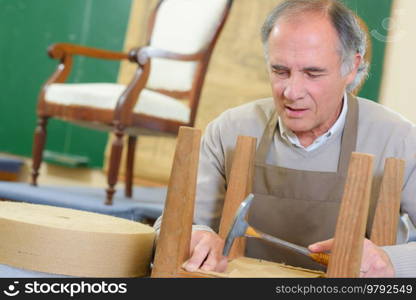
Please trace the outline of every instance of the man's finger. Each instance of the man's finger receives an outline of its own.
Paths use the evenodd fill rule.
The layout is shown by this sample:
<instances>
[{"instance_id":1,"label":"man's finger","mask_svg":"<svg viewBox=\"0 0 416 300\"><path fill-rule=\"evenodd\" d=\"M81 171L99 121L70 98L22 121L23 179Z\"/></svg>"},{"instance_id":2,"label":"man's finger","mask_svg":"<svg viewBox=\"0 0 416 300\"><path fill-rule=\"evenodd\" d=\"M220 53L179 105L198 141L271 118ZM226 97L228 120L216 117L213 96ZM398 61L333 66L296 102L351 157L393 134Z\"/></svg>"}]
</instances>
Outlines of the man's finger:
<instances>
[{"instance_id":1,"label":"man's finger","mask_svg":"<svg viewBox=\"0 0 416 300\"><path fill-rule=\"evenodd\" d=\"M227 268L228 262L228 261L227 257L223 257L220 262L217 266L215 270L217 272L225 272Z\"/></svg>"},{"instance_id":2,"label":"man's finger","mask_svg":"<svg viewBox=\"0 0 416 300\"><path fill-rule=\"evenodd\" d=\"M192 255L188 261L184 266L185 270L190 271L188 272L193 272L200 268L200 267L204 261L208 254L210 249L208 246L201 245L197 245L194 249Z\"/></svg>"},{"instance_id":3,"label":"man's finger","mask_svg":"<svg viewBox=\"0 0 416 300\"><path fill-rule=\"evenodd\" d=\"M329 240L322 241L312 244L308 246L308 249L313 252L323 252L331 250L333 245L333 239L327 239Z\"/></svg>"},{"instance_id":4,"label":"man's finger","mask_svg":"<svg viewBox=\"0 0 416 300\"><path fill-rule=\"evenodd\" d=\"M220 269L219 263L222 262L223 258L221 254L220 255L217 251L211 250L207 258L203 264L201 268L202 270L207 271L217 271L217 269Z\"/></svg>"},{"instance_id":5,"label":"man's finger","mask_svg":"<svg viewBox=\"0 0 416 300\"><path fill-rule=\"evenodd\" d=\"M202 240L204 236L204 232L197 231L193 231L191 236L190 247L190 255L192 258L194 250L196 246Z\"/></svg>"}]
</instances>

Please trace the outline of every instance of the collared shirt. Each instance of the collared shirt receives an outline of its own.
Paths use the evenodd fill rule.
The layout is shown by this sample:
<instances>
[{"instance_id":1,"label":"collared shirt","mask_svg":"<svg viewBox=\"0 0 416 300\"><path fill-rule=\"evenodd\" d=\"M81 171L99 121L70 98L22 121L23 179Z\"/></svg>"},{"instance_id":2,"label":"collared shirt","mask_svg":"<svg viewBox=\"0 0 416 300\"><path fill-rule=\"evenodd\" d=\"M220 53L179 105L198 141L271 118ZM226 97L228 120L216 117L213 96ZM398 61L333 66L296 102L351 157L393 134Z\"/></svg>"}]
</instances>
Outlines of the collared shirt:
<instances>
[{"instance_id":1,"label":"collared shirt","mask_svg":"<svg viewBox=\"0 0 416 300\"><path fill-rule=\"evenodd\" d=\"M347 101L347 97L346 93L344 93L342 110L337 120L334 124L328 131L317 138L315 140L310 146L304 147L300 142L298 138L295 133L285 126L280 117L278 118L279 124L279 129L281 137L290 144L296 147L303 149L308 152L309 152L318 148L327 142L330 138L332 136L343 128L345 123L348 107Z\"/></svg>"}]
</instances>

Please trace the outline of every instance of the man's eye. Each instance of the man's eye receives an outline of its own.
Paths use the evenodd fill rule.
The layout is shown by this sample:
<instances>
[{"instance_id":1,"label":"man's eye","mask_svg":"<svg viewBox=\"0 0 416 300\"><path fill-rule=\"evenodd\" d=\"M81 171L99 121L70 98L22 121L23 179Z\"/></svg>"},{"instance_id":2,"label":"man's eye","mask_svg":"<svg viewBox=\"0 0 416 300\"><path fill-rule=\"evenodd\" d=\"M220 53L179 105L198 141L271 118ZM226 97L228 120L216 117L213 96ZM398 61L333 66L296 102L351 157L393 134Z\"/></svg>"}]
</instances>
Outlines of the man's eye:
<instances>
[{"instance_id":1,"label":"man's eye","mask_svg":"<svg viewBox=\"0 0 416 300\"><path fill-rule=\"evenodd\" d=\"M273 72L277 75L282 77L284 77L282 76L287 77L289 73L287 71L283 71L275 70Z\"/></svg>"},{"instance_id":2,"label":"man's eye","mask_svg":"<svg viewBox=\"0 0 416 300\"><path fill-rule=\"evenodd\" d=\"M313 78L317 78L321 76L322 76L322 74L310 73L306 73L308 77Z\"/></svg>"}]
</instances>

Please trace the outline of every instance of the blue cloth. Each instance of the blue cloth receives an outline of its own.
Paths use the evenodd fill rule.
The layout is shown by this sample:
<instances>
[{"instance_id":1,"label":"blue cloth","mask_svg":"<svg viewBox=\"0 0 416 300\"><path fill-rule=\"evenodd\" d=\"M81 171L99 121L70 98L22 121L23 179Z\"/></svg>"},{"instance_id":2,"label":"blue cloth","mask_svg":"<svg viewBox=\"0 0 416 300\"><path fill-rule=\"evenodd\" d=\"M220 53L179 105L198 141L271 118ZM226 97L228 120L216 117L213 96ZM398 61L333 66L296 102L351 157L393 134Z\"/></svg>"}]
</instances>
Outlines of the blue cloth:
<instances>
[{"instance_id":1,"label":"blue cloth","mask_svg":"<svg viewBox=\"0 0 416 300\"><path fill-rule=\"evenodd\" d=\"M124 190L118 189L114 196L112 205L104 205L106 195L105 188L48 186L42 186L34 187L27 183L0 181L0 199L4 199L39 204L49 205L82 210L110 215L136 221L141 221L145 219L157 219L162 213L167 192L167 187L135 187L133 190L133 198L128 198L124 196Z\"/></svg>"},{"instance_id":2,"label":"blue cloth","mask_svg":"<svg viewBox=\"0 0 416 300\"><path fill-rule=\"evenodd\" d=\"M19 172L21 167L23 163L23 161L18 159L13 158L1 157L0 158L0 171L15 173Z\"/></svg>"}]
</instances>

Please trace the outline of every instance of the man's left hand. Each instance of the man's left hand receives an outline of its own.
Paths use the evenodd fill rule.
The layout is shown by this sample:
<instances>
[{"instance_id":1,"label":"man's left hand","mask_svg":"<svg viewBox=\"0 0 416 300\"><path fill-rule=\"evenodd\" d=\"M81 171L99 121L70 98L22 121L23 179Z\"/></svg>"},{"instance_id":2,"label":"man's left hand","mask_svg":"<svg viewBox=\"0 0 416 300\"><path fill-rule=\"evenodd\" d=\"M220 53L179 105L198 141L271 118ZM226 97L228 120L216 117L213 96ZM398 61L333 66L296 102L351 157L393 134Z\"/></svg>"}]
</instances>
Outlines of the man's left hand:
<instances>
[{"instance_id":1,"label":"man's left hand","mask_svg":"<svg viewBox=\"0 0 416 300\"><path fill-rule=\"evenodd\" d=\"M389 257L385 251L366 238L364 241L360 272L360 277L394 277L395 273L394 268ZM322 252L331 251L333 245L334 239L330 239L328 240L319 242L312 244L308 247L311 252Z\"/></svg>"}]
</instances>

